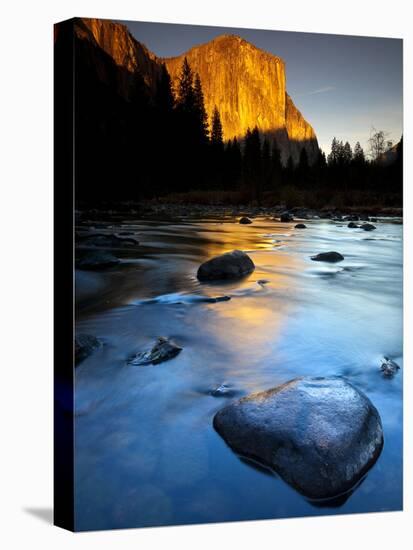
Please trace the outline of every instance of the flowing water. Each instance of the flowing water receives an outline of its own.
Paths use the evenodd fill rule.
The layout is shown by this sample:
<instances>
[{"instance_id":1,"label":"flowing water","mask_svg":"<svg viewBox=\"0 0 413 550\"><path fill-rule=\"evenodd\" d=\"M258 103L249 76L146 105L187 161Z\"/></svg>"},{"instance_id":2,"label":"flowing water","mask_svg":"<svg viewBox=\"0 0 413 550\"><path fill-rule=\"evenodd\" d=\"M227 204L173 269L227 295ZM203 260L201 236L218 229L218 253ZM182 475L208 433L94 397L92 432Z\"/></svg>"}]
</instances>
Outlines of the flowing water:
<instances>
[{"instance_id":1,"label":"flowing water","mask_svg":"<svg viewBox=\"0 0 413 550\"><path fill-rule=\"evenodd\" d=\"M129 249L111 250L121 258L121 264L104 272L76 271L77 331L98 336L105 344L76 368L75 415L75 479L76 529L85 530L394 510L402 508L402 368L393 379L383 378L380 371L381 358L388 355L402 367L402 225L381 219L373 232L346 228L347 224L325 220L305 221L307 229L301 230L263 217L244 227L231 216L168 220L114 218L99 228L99 232L131 231L140 244ZM380 413L383 422L385 442L381 456L360 485L347 497L323 506L309 502L276 475L236 456L211 426L214 413L238 396L267 389L302 375L307 376L343 375L368 395ZM208 284L198 282L195 274L200 263L214 255L239 248L249 253L256 266L254 273L238 282ZM133 366L126 363L132 354L150 349L158 336L167 336L184 349L175 359L153 366ZM334 249L346 256L339 264L312 262L310 255ZM232 389L229 396L214 397L210 392L224 382ZM229 296L230 301L209 302L203 298Z\"/></svg>"}]
</instances>

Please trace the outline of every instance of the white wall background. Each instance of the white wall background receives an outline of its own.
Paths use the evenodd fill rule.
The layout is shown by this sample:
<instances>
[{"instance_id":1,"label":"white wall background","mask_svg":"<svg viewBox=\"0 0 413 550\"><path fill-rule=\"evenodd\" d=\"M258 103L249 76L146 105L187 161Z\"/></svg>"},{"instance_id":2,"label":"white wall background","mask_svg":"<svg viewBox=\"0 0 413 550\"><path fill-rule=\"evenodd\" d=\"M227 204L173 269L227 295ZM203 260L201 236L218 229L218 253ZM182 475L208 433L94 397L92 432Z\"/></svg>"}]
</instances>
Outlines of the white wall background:
<instances>
[{"instance_id":1,"label":"white wall background","mask_svg":"<svg viewBox=\"0 0 413 550\"><path fill-rule=\"evenodd\" d=\"M175 548L271 548L364 549L411 548L412 502L412 377L408 371L412 367L411 325L411 297L412 263L406 254L405 269L405 300L406 312L405 335L405 448L405 512L295 520L285 520L203 526L87 533L74 535L52 526L38 515L51 517L52 495L52 100L52 23L74 16L83 16L318 32L405 37L405 140L406 148L405 197L406 201L405 250L412 250L412 224L408 218L412 211L410 140L412 105L412 52L410 4L404 0L347 0L341 3L333 0L294 0L290 1L240 0L106 0L34 1L11 0L2 4L0 32L0 190L0 237L1 241L0 294L1 329L0 348L0 442L0 545L7 550L17 548L65 549L70 548ZM37 514L28 513L28 508L37 510Z\"/></svg>"}]
</instances>

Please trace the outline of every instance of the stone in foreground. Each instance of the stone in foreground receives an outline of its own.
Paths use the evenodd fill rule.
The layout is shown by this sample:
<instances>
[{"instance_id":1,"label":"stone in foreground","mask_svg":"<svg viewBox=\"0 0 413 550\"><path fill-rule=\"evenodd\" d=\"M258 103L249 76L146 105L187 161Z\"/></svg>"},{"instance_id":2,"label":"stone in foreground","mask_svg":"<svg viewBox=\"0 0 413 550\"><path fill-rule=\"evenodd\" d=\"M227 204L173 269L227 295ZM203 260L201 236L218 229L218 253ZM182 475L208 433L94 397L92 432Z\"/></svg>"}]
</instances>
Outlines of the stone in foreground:
<instances>
[{"instance_id":1,"label":"stone in foreground","mask_svg":"<svg viewBox=\"0 0 413 550\"><path fill-rule=\"evenodd\" d=\"M349 228L359 228L359 225L353 221L350 221L347 226Z\"/></svg>"},{"instance_id":2,"label":"stone in foreground","mask_svg":"<svg viewBox=\"0 0 413 550\"><path fill-rule=\"evenodd\" d=\"M251 219L247 217L241 217L239 221L239 223L244 225L247 224L251 224L253 223Z\"/></svg>"},{"instance_id":3,"label":"stone in foreground","mask_svg":"<svg viewBox=\"0 0 413 550\"><path fill-rule=\"evenodd\" d=\"M254 271L255 267L254 263L248 255L242 251L238 250L234 250L234 251L226 253L208 260L199 267L197 274L197 278L201 281L208 281L228 279L236 279L247 275Z\"/></svg>"},{"instance_id":4,"label":"stone in foreground","mask_svg":"<svg viewBox=\"0 0 413 550\"><path fill-rule=\"evenodd\" d=\"M77 365L85 359L101 346L101 343L95 336L87 334L77 334L75 338L75 365Z\"/></svg>"},{"instance_id":5,"label":"stone in foreground","mask_svg":"<svg viewBox=\"0 0 413 550\"><path fill-rule=\"evenodd\" d=\"M334 263L337 262L344 260L344 258L340 253L333 251L328 252L320 253L314 256L311 256L311 260L316 261L322 261Z\"/></svg>"},{"instance_id":6,"label":"stone in foreground","mask_svg":"<svg viewBox=\"0 0 413 550\"><path fill-rule=\"evenodd\" d=\"M295 229L305 229L307 226L306 225L302 223L299 223L295 225Z\"/></svg>"},{"instance_id":7,"label":"stone in foreground","mask_svg":"<svg viewBox=\"0 0 413 550\"><path fill-rule=\"evenodd\" d=\"M312 499L330 499L351 490L375 462L380 454L383 444L382 424L377 410L366 396L343 378L337 377L323 378L296 378L285 384L261 393L256 393L236 401L219 411L214 418L214 427L232 449L240 455L255 460L278 473L283 479L306 497Z\"/></svg>"},{"instance_id":8,"label":"stone in foreground","mask_svg":"<svg viewBox=\"0 0 413 550\"><path fill-rule=\"evenodd\" d=\"M163 337L159 337L152 349L147 351L138 353L128 361L128 364L139 366L143 366L151 364L157 364L171 359L178 355L182 350L182 348L178 346L173 342L167 338Z\"/></svg>"},{"instance_id":9,"label":"stone in foreground","mask_svg":"<svg viewBox=\"0 0 413 550\"><path fill-rule=\"evenodd\" d=\"M383 357L382 363L380 369L384 377L389 378L393 378L396 373L400 370L400 366L391 359L387 357Z\"/></svg>"}]
</instances>

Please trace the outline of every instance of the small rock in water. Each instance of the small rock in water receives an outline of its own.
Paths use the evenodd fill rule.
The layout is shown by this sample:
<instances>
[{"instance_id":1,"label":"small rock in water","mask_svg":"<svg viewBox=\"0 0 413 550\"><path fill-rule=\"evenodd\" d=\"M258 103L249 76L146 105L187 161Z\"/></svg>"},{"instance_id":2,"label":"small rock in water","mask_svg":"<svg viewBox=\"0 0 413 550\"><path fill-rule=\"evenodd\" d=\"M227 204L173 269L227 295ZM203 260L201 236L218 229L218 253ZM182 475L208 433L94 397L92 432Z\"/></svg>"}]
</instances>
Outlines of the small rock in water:
<instances>
[{"instance_id":1,"label":"small rock in water","mask_svg":"<svg viewBox=\"0 0 413 550\"><path fill-rule=\"evenodd\" d=\"M240 217L239 223L242 224L251 224L253 223L251 219L247 217L242 217L241 219Z\"/></svg>"},{"instance_id":2,"label":"small rock in water","mask_svg":"<svg viewBox=\"0 0 413 550\"><path fill-rule=\"evenodd\" d=\"M302 223L299 223L295 225L295 228L298 229L305 229L307 226L306 225Z\"/></svg>"},{"instance_id":3,"label":"small rock in water","mask_svg":"<svg viewBox=\"0 0 413 550\"><path fill-rule=\"evenodd\" d=\"M371 217L370 219L370 223L371 222L377 223L377 218L373 217Z\"/></svg>"},{"instance_id":4,"label":"small rock in water","mask_svg":"<svg viewBox=\"0 0 413 550\"><path fill-rule=\"evenodd\" d=\"M95 336L87 334L77 334L75 338L75 365L77 365L85 359L101 346L101 343Z\"/></svg>"},{"instance_id":5,"label":"small rock in water","mask_svg":"<svg viewBox=\"0 0 413 550\"><path fill-rule=\"evenodd\" d=\"M359 228L359 225L356 223L352 221L348 223L347 227L350 228Z\"/></svg>"},{"instance_id":6,"label":"small rock in water","mask_svg":"<svg viewBox=\"0 0 413 550\"><path fill-rule=\"evenodd\" d=\"M238 250L232 251L213 258L203 263L199 268L197 273L197 277L200 281L234 279L242 277L254 271L255 267L254 263L248 255L242 251Z\"/></svg>"},{"instance_id":7,"label":"small rock in water","mask_svg":"<svg viewBox=\"0 0 413 550\"><path fill-rule=\"evenodd\" d=\"M147 351L138 353L128 361L128 364L136 366L142 366L152 364L157 364L171 359L178 355L183 349L167 338L163 337L159 337L152 349Z\"/></svg>"},{"instance_id":8,"label":"small rock in water","mask_svg":"<svg viewBox=\"0 0 413 550\"><path fill-rule=\"evenodd\" d=\"M270 281L266 279L259 279L258 281L257 279L257 284L261 285L259 286L264 286L264 285L269 283Z\"/></svg>"},{"instance_id":9,"label":"small rock in water","mask_svg":"<svg viewBox=\"0 0 413 550\"><path fill-rule=\"evenodd\" d=\"M231 297L227 295L225 295L223 296L211 297L206 299L207 302L214 303L222 302L231 300Z\"/></svg>"},{"instance_id":10,"label":"small rock in water","mask_svg":"<svg viewBox=\"0 0 413 550\"><path fill-rule=\"evenodd\" d=\"M371 231L376 229L376 227L372 224L368 223L364 223L360 226L363 230L367 231Z\"/></svg>"},{"instance_id":11,"label":"small rock in water","mask_svg":"<svg viewBox=\"0 0 413 550\"><path fill-rule=\"evenodd\" d=\"M383 432L380 416L368 397L344 379L339 377L306 377L298 378L270 390L250 395L234 402L220 410L214 417L214 427L232 449L242 457L253 458L261 464L274 470L288 483L308 498L315 499L330 499L349 491L357 484L379 457L383 444Z\"/></svg>"},{"instance_id":12,"label":"small rock in water","mask_svg":"<svg viewBox=\"0 0 413 550\"><path fill-rule=\"evenodd\" d=\"M400 366L388 357L384 357L382 360L382 364L380 368L381 371L384 377L388 378L392 378L397 372L399 369L400 371Z\"/></svg>"},{"instance_id":13,"label":"small rock in water","mask_svg":"<svg viewBox=\"0 0 413 550\"><path fill-rule=\"evenodd\" d=\"M120 261L118 258L108 252L98 250L85 253L80 256L76 258L75 264L76 268L84 270L96 270L103 269L117 265Z\"/></svg>"},{"instance_id":14,"label":"small rock in water","mask_svg":"<svg viewBox=\"0 0 413 550\"><path fill-rule=\"evenodd\" d=\"M228 384L224 383L210 391L210 394L215 397L230 397L235 394L234 393L234 392Z\"/></svg>"},{"instance_id":15,"label":"small rock in water","mask_svg":"<svg viewBox=\"0 0 413 550\"><path fill-rule=\"evenodd\" d=\"M280 215L280 222L292 222L294 218L293 217L290 212L285 212Z\"/></svg>"},{"instance_id":16,"label":"small rock in water","mask_svg":"<svg viewBox=\"0 0 413 550\"><path fill-rule=\"evenodd\" d=\"M79 237L77 244L81 245L102 247L113 248L135 246L140 243L135 239L130 237L119 237L113 234L95 234L93 235L88 235Z\"/></svg>"},{"instance_id":17,"label":"small rock in water","mask_svg":"<svg viewBox=\"0 0 413 550\"><path fill-rule=\"evenodd\" d=\"M333 251L328 252L320 253L314 256L310 256L313 261L320 261L331 262L333 263L338 262L344 260L344 258L340 253Z\"/></svg>"}]
</instances>

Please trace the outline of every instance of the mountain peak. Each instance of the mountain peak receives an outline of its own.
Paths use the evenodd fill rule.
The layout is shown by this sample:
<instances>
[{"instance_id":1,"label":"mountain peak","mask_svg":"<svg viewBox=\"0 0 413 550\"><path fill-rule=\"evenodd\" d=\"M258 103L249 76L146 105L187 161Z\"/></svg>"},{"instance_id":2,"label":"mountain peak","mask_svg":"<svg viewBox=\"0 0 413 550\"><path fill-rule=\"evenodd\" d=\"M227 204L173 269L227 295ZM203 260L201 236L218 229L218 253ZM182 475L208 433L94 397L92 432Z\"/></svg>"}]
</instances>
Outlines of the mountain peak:
<instances>
[{"instance_id":1,"label":"mountain peak","mask_svg":"<svg viewBox=\"0 0 413 550\"><path fill-rule=\"evenodd\" d=\"M134 38L125 25L107 20L91 19L81 19L79 23L79 38L87 38L112 58L118 67L127 71L119 80L118 87L121 94L127 98L129 94L130 83L136 73L140 73L152 94L156 88L162 62L165 63L176 91L185 56L193 71L199 74L203 88L206 111L210 121L215 107L219 110L223 129L224 139L243 138L248 130L257 127L262 135L272 140L276 139L285 163L290 156L297 162L302 148L306 148L310 161L315 159L318 149L318 143L313 129L296 107L286 91L285 61L275 55L259 48L236 34L222 34L203 44L197 45L179 56L160 59Z\"/></svg>"}]
</instances>

